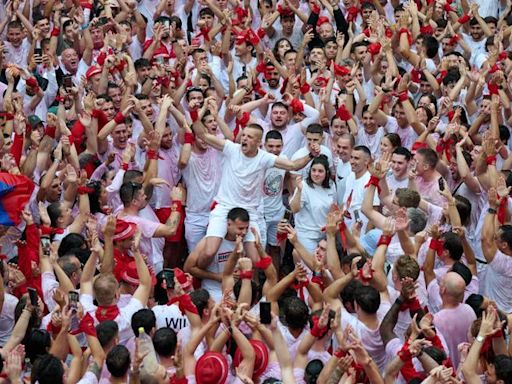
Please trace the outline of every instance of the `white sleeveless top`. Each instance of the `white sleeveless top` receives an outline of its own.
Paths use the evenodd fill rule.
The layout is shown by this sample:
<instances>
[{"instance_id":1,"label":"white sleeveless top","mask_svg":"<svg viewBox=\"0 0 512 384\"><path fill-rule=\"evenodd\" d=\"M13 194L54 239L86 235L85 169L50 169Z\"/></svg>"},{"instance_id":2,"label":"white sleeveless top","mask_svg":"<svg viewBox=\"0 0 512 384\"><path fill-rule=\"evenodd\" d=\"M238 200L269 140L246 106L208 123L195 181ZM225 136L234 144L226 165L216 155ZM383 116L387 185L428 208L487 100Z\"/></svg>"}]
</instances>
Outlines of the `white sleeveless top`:
<instances>
[{"instance_id":1,"label":"white sleeveless top","mask_svg":"<svg viewBox=\"0 0 512 384\"><path fill-rule=\"evenodd\" d=\"M207 268L209 272L222 274L226 262L229 256L235 248L235 242L227 240L224 238L214 259L212 262ZM222 298L222 287L220 282L208 279L202 279L202 288L206 289L209 293L212 299L219 303Z\"/></svg>"}]
</instances>

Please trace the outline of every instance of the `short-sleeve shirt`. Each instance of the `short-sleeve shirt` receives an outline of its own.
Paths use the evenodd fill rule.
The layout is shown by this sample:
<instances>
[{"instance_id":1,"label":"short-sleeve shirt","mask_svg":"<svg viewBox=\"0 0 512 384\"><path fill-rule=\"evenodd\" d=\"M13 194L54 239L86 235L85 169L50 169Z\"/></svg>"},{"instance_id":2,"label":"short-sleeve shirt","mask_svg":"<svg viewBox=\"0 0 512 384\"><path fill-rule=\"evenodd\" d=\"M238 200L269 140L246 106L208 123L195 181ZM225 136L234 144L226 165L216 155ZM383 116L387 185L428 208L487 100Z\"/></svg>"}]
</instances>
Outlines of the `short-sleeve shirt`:
<instances>
[{"instance_id":1,"label":"short-sleeve shirt","mask_svg":"<svg viewBox=\"0 0 512 384\"><path fill-rule=\"evenodd\" d=\"M262 199L263 192L262 189L266 169L273 167L278 157L260 149L255 157L247 157L242 152L240 144L236 144L226 140L223 150L224 159L223 170L219 190L216 199L218 203L226 205L230 207L243 207L251 211L256 211Z\"/></svg>"},{"instance_id":2,"label":"short-sleeve shirt","mask_svg":"<svg viewBox=\"0 0 512 384\"><path fill-rule=\"evenodd\" d=\"M495 257L488 266L485 281L486 296L495 301L500 309L507 313L512 313L512 257L505 254L497 250Z\"/></svg>"}]
</instances>

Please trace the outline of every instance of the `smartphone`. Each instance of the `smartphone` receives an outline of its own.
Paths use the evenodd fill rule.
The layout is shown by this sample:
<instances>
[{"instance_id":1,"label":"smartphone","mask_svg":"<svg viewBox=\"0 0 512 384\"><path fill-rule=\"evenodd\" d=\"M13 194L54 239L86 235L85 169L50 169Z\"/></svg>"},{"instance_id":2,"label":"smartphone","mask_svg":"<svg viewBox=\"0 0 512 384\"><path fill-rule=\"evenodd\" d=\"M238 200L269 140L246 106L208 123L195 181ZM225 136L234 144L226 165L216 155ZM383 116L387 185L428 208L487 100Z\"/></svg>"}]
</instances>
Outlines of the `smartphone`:
<instances>
[{"instance_id":1,"label":"smartphone","mask_svg":"<svg viewBox=\"0 0 512 384\"><path fill-rule=\"evenodd\" d=\"M63 86L66 90L73 87L73 81L71 76L67 75L66 74L63 78L62 84Z\"/></svg>"},{"instance_id":2,"label":"smartphone","mask_svg":"<svg viewBox=\"0 0 512 384\"><path fill-rule=\"evenodd\" d=\"M51 242L49 237L47 236L41 236L40 241L44 257L45 256L50 256L50 250Z\"/></svg>"},{"instance_id":3,"label":"smartphone","mask_svg":"<svg viewBox=\"0 0 512 384\"><path fill-rule=\"evenodd\" d=\"M359 213L359 210L354 210L354 215L356 222L360 222L361 221Z\"/></svg>"},{"instance_id":4,"label":"smartphone","mask_svg":"<svg viewBox=\"0 0 512 384\"><path fill-rule=\"evenodd\" d=\"M360 255L362 256L360 260L357 262L357 266L358 270L362 269L363 267L366 263L366 261L367 261L365 256L364 255Z\"/></svg>"},{"instance_id":5,"label":"smartphone","mask_svg":"<svg viewBox=\"0 0 512 384\"><path fill-rule=\"evenodd\" d=\"M42 56L42 48L35 48L34 51L34 55Z\"/></svg>"},{"instance_id":6,"label":"smartphone","mask_svg":"<svg viewBox=\"0 0 512 384\"><path fill-rule=\"evenodd\" d=\"M161 278L166 281L166 287L169 289L174 289L175 284L174 279L175 273L174 275L174 270L170 268L164 268L161 273Z\"/></svg>"},{"instance_id":7,"label":"smartphone","mask_svg":"<svg viewBox=\"0 0 512 384\"><path fill-rule=\"evenodd\" d=\"M260 322L263 324L270 324L272 319L271 316L271 303L269 302L260 302Z\"/></svg>"},{"instance_id":8,"label":"smartphone","mask_svg":"<svg viewBox=\"0 0 512 384\"><path fill-rule=\"evenodd\" d=\"M166 20L165 19L164 24L166 28L170 28L170 20Z\"/></svg>"},{"instance_id":9,"label":"smartphone","mask_svg":"<svg viewBox=\"0 0 512 384\"><path fill-rule=\"evenodd\" d=\"M108 20L107 17L100 17L98 20L97 25L100 26L107 24Z\"/></svg>"},{"instance_id":10,"label":"smartphone","mask_svg":"<svg viewBox=\"0 0 512 384\"><path fill-rule=\"evenodd\" d=\"M29 294L31 305L36 308L38 307L38 297L36 289L29 287L27 290Z\"/></svg>"},{"instance_id":11,"label":"smartphone","mask_svg":"<svg viewBox=\"0 0 512 384\"><path fill-rule=\"evenodd\" d=\"M440 191L444 191L445 187L444 180L441 176L438 180L439 185L439 189Z\"/></svg>"},{"instance_id":12,"label":"smartphone","mask_svg":"<svg viewBox=\"0 0 512 384\"><path fill-rule=\"evenodd\" d=\"M156 63L159 64L164 64L164 60L165 60L163 56L160 56L156 57Z\"/></svg>"},{"instance_id":13,"label":"smartphone","mask_svg":"<svg viewBox=\"0 0 512 384\"><path fill-rule=\"evenodd\" d=\"M68 295L69 301L69 308L71 311L71 325L70 330L73 331L79 330L78 329L80 325L80 321L77 315L78 313L78 307L79 295L78 293L74 291L70 291Z\"/></svg>"}]
</instances>

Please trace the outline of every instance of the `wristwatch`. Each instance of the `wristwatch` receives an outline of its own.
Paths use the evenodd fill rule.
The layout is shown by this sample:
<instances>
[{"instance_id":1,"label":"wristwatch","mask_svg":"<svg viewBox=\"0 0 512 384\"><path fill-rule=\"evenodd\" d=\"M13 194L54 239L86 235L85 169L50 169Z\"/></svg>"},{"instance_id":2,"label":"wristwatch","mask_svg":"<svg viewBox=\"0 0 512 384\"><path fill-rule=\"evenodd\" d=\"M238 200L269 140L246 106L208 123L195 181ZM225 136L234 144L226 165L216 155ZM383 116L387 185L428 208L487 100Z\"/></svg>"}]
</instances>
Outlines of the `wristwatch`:
<instances>
[{"instance_id":1,"label":"wristwatch","mask_svg":"<svg viewBox=\"0 0 512 384\"><path fill-rule=\"evenodd\" d=\"M489 207L487 211L489 214L497 214L497 210L494 208Z\"/></svg>"},{"instance_id":2,"label":"wristwatch","mask_svg":"<svg viewBox=\"0 0 512 384\"><path fill-rule=\"evenodd\" d=\"M485 339L486 338L480 335L476 335L478 336L474 339L478 342L483 343L483 342Z\"/></svg>"}]
</instances>

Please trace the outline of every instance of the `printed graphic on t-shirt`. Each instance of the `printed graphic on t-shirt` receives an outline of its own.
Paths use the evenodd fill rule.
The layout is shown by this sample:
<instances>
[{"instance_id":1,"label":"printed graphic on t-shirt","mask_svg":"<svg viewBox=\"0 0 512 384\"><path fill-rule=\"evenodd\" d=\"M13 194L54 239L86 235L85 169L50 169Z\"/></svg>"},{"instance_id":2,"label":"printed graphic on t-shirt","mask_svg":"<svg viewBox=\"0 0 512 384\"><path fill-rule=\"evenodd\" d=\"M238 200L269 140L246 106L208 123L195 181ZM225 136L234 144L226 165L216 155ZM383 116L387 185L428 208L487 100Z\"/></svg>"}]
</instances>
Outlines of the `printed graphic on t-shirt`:
<instances>
[{"instance_id":1,"label":"printed graphic on t-shirt","mask_svg":"<svg viewBox=\"0 0 512 384\"><path fill-rule=\"evenodd\" d=\"M221 263L226 262L231 252L223 252L218 254L218 263Z\"/></svg>"},{"instance_id":2,"label":"printed graphic on t-shirt","mask_svg":"<svg viewBox=\"0 0 512 384\"><path fill-rule=\"evenodd\" d=\"M277 170L270 170L264 181L264 185L263 186L265 195L270 196L275 196L280 194L283 177L281 172Z\"/></svg>"}]
</instances>

